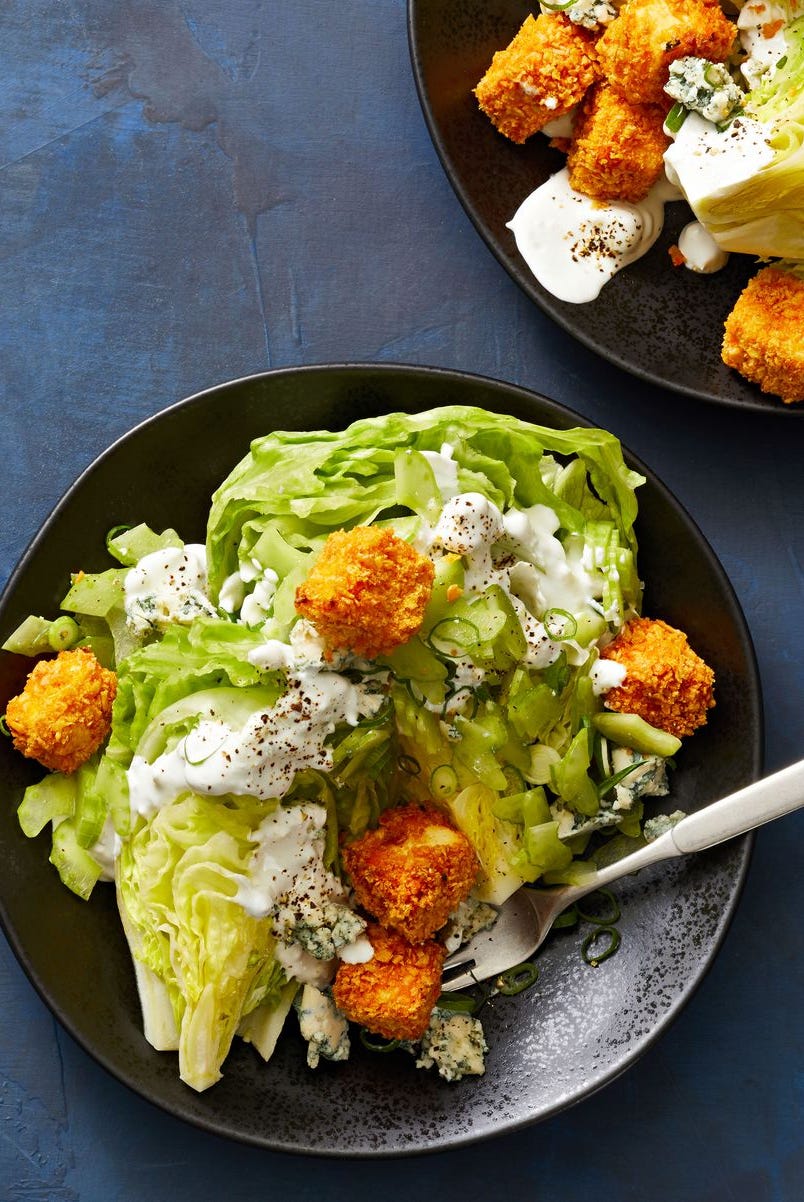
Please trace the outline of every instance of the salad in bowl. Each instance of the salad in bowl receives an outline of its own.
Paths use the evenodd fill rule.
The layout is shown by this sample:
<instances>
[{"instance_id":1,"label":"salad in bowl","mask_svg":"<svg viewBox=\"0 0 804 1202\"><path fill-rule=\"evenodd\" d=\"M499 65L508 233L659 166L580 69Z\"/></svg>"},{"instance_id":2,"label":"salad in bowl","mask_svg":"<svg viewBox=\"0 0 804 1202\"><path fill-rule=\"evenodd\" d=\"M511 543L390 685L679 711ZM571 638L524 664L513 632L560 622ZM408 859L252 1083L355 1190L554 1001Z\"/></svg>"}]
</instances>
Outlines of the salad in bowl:
<instances>
[{"instance_id":1,"label":"salad in bowl","mask_svg":"<svg viewBox=\"0 0 804 1202\"><path fill-rule=\"evenodd\" d=\"M626 465L617 438L594 428L555 429L461 404L358 420L343 431L277 431L258 438L213 494L204 545L143 523L109 530L107 568L73 573L58 614L30 615L5 637L4 650L36 659L22 687L6 706L4 723L17 751L49 770L25 791L17 814L26 836L52 829L51 861L66 886L82 899L112 886L136 973L146 1039L158 1050L178 1052L180 1078L198 1092L215 1085L236 1036L269 1060L294 1010L310 1064L348 1059L352 1038L403 1048L449 1081L483 1073L486 1046L480 1018L441 996L441 970L446 952L495 920L496 908L521 886L581 880L594 864L654 836L674 815L652 816L649 799L669 793L672 759L714 706L713 673L675 627L643 613L634 526L641 476Z\"/></svg>"}]
</instances>

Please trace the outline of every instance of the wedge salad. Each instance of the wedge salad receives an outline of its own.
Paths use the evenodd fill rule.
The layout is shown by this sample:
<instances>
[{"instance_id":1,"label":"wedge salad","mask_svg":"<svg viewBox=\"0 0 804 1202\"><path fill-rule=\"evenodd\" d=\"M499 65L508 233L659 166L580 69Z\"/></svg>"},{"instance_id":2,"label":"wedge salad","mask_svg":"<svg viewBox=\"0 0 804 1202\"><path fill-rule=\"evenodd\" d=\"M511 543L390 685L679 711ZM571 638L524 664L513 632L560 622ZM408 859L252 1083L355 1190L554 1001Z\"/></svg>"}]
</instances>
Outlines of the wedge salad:
<instances>
[{"instance_id":1,"label":"wedge salad","mask_svg":"<svg viewBox=\"0 0 804 1202\"><path fill-rule=\"evenodd\" d=\"M31 616L5 640L4 650L37 658L23 692L8 703L4 721L17 749L50 769L22 798L18 818L26 836L52 829L51 860L67 888L87 899L99 881L112 881L137 978L146 1038L157 1050L178 1051L180 1076L197 1091L215 1084L235 1035L251 1043L267 1061L294 1007L310 1064L347 1058L355 1028L401 1045L450 1080L482 1072L485 1044L478 1020L439 999L443 955L495 917L494 909L524 883L579 881L612 839L631 847L652 834L644 798L668 792L668 762L713 706L712 673L674 629L642 615L634 529L640 476L626 465L617 438L599 429L550 429L475 408L449 407L361 420L341 432L275 432L257 439L212 497L204 546L140 524L109 531L107 571L72 576L58 616Z\"/></svg>"}]
</instances>

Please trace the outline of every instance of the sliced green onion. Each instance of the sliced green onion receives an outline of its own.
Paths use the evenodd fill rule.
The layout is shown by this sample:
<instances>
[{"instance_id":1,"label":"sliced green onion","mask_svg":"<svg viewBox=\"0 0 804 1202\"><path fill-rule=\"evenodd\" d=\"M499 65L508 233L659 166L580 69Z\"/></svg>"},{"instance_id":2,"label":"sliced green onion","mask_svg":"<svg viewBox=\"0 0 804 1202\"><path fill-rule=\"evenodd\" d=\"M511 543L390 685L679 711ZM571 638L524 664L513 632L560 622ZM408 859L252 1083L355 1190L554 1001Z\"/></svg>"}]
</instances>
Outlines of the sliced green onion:
<instances>
[{"instance_id":1,"label":"sliced green onion","mask_svg":"<svg viewBox=\"0 0 804 1202\"><path fill-rule=\"evenodd\" d=\"M480 1000L470 994L455 992L440 995L436 1003L437 1008L456 1013L474 1014L480 1006Z\"/></svg>"},{"instance_id":2,"label":"sliced green onion","mask_svg":"<svg viewBox=\"0 0 804 1202\"><path fill-rule=\"evenodd\" d=\"M399 1039L385 1040L383 1037L374 1035L363 1028L360 1029L360 1040L362 1044L367 1050L378 1053L387 1053L392 1051L399 1047L401 1041Z\"/></svg>"},{"instance_id":3,"label":"sliced green onion","mask_svg":"<svg viewBox=\"0 0 804 1202\"><path fill-rule=\"evenodd\" d=\"M571 640L578 631L578 621L569 611L554 607L545 611L542 620L546 630L551 639L558 641L564 641Z\"/></svg>"},{"instance_id":4,"label":"sliced green onion","mask_svg":"<svg viewBox=\"0 0 804 1202\"><path fill-rule=\"evenodd\" d=\"M116 537L134 528L131 524L120 524L110 529L106 535L105 542L106 548L111 554L110 544Z\"/></svg>"},{"instance_id":5,"label":"sliced green onion","mask_svg":"<svg viewBox=\"0 0 804 1202\"><path fill-rule=\"evenodd\" d=\"M676 102L670 110L665 119L664 126L672 133L677 133L683 125L689 114L689 110L679 102Z\"/></svg>"},{"instance_id":6,"label":"sliced green onion","mask_svg":"<svg viewBox=\"0 0 804 1202\"><path fill-rule=\"evenodd\" d=\"M636 761L615 773L603 779L598 785L598 797L602 800L610 790L620 784L624 778L647 762L644 758Z\"/></svg>"},{"instance_id":7,"label":"sliced green onion","mask_svg":"<svg viewBox=\"0 0 804 1202\"><path fill-rule=\"evenodd\" d=\"M67 615L63 615L52 622L48 630L47 637L50 648L55 651L65 650L74 646L81 636L81 632L78 625L73 618Z\"/></svg>"},{"instance_id":8,"label":"sliced green onion","mask_svg":"<svg viewBox=\"0 0 804 1202\"><path fill-rule=\"evenodd\" d=\"M715 64L711 63L704 68L704 79L711 87L715 88L719 86L721 82L720 75Z\"/></svg>"},{"instance_id":9,"label":"sliced green onion","mask_svg":"<svg viewBox=\"0 0 804 1202\"><path fill-rule=\"evenodd\" d=\"M776 70L781 69L785 67L789 57L785 54L777 61L776 66Z\"/></svg>"},{"instance_id":10,"label":"sliced green onion","mask_svg":"<svg viewBox=\"0 0 804 1202\"><path fill-rule=\"evenodd\" d=\"M9 738L13 737L12 733L7 724L5 713L4 715L0 715L0 734Z\"/></svg>"},{"instance_id":11,"label":"sliced green onion","mask_svg":"<svg viewBox=\"0 0 804 1202\"><path fill-rule=\"evenodd\" d=\"M575 904L557 916L551 927L552 930L569 929L577 925L579 920L579 912Z\"/></svg>"},{"instance_id":12,"label":"sliced green onion","mask_svg":"<svg viewBox=\"0 0 804 1202\"><path fill-rule=\"evenodd\" d=\"M551 0L540 0L540 8L549 12L563 12L573 7L577 0L566 0L562 3L552 3Z\"/></svg>"},{"instance_id":13,"label":"sliced green onion","mask_svg":"<svg viewBox=\"0 0 804 1202\"><path fill-rule=\"evenodd\" d=\"M412 776L416 776L420 774L421 770L421 764L412 756L404 753L398 757L397 763L400 770Z\"/></svg>"},{"instance_id":14,"label":"sliced green onion","mask_svg":"<svg viewBox=\"0 0 804 1202\"><path fill-rule=\"evenodd\" d=\"M430 778L430 790L434 798L444 799L453 795L458 789L458 778L454 768L448 764L442 764L434 769Z\"/></svg>"},{"instance_id":15,"label":"sliced green onion","mask_svg":"<svg viewBox=\"0 0 804 1202\"><path fill-rule=\"evenodd\" d=\"M618 921L621 916L621 910L617 900L611 891L601 888L590 894L589 898L602 898L608 905L609 909L608 913L599 914L585 910L580 902L575 904L579 917L586 921L602 927L611 926Z\"/></svg>"},{"instance_id":16,"label":"sliced green onion","mask_svg":"<svg viewBox=\"0 0 804 1202\"><path fill-rule=\"evenodd\" d=\"M621 942L620 932L613 926L599 926L587 936L582 945L581 952L584 961L592 967L596 967L617 952ZM608 942L599 953L595 951L596 945L608 937Z\"/></svg>"},{"instance_id":17,"label":"sliced green onion","mask_svg":"<svg viewBox=\"0 0 804 1202\"><path fill-rule=\"evenodd\" d=\"M453 658L463 655L469 648L478 646L480 642L480 630L475 624L463 618L449 617L441 620L432 628L426 640L427 644L438 654Z\"/></svg>"},{"instance_id":18,"label":"sliced green onion","mask_svg":"<svg viewBox=\"0 0 804 1202\"><path fill-rule=\"evenodd\" d=\"M532 961L526 961L508 970L496 979L495 984L497 991L505 996L515 996L532 986L538 980L539 970Z\"/></svg>"}]
</instances>

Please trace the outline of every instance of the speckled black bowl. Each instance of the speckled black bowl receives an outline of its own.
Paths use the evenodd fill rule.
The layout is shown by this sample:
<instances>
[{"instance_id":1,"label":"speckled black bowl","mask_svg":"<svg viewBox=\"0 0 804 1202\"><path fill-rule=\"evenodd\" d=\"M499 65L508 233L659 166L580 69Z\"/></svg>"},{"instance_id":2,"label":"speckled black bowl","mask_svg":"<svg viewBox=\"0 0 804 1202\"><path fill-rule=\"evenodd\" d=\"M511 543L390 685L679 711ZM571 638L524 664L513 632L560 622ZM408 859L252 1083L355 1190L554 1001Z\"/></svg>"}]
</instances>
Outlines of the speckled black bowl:
<instances>
[{"instance_id":1,"label":"speckled black bowl","mask_svg":"<svg viewBox=\"0 0 804 1202\"><path fill-rule=\"evenodd\" d=\"M706 400L743 408L804 416L804 404L787 405L765 394L723 364L719 355L724 321L757 265L753 257L732 254L725 269L706 277L672 267L668 252L691 215L685 202L667 205L664 231L650 252L606 285L597 301L576 305L557 300L538 283L517 251L513 235L505 226L526 196L564 165L564 156L549 147L548 140L539 134L520 147L498 134L479 108L471 92L490 64L494 52L506 46L533 7L524 0L408 0L409 34L413 70L430 133L447 174L469 217L508 273L539 306L579 341L639 378Z\"/></svg>"},{"instance_id":2,"label":"speckled black bowl","mask_svg":"<svg viewBox=\"0 0 804 1202\"><path fill-rule=\"evenodd\" d=\"M43 999L80 1044L121 1081L168 1111L208 1130L270 1148L316 1154L368 1156L398 1155L455 1146L543 1119L602 1087L643 1053L688 1000L717 952L739 895L751 847L747 837L670 867L650 869L617 888L623 902L622 950L595 970L581 963L577 932L555 937L540 957L541 979L528 993L486 1006L485 1026L490 1047L486 1077L450 1086L432 1073L417 1070L408 1054L373 1055L356 1043L351 1061L309 1071L292 1016L274 1058L266 1067L250 1047L237 1041L220 1083L200 1096L179 1081L176 1055L154 1053L142 1035L134 977L110 887L99 886L88 904L66 892L48 862L48 836L30 841L19 832L14 808L38 770L0 739L0 916L13 949ZM71 571L105 567L104 537L110 526L144 520L159 528L172 524L189 540L203 540L210 493L246 451L251 439L274 428L341 428L357 417L457 403L475 405L562 428L590 423L551 401L502 383L448 372L408 367L346 365L280 371L222 385L167 409L120 439L87 470L63 499L18 566L0 604L0 636L4 638L27 613L55 611ZM649 583L646 610L682 627L718 674L718 703L709 725L684 748L675 780L671 805L691 809L754 780L760 771L761 701L751 642L732 590L709 546L684 510L649 472L640 493L641 572ZM6 653L0 656L0 707L20 688L29 662Z\"/></svg>"}]
</instances>

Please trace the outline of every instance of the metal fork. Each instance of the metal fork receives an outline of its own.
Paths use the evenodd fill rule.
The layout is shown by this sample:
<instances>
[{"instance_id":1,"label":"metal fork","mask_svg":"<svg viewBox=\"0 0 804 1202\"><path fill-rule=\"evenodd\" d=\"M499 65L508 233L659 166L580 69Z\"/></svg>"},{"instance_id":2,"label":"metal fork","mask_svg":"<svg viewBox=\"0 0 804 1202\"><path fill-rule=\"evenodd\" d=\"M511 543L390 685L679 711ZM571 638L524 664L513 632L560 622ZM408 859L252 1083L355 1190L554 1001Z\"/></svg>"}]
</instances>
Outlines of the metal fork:
<instances>
[{"instance_id":1,"label":"metal fork","mask_svg":"<svg viewBox=\"0 0 804 1202\"><path fill-rule=\"evenodd\" d=\"M498 909L498 917L493 927L480 933L445 960L442 991L462 989L505 972L533 956L546 938L557 917L566 909L590 893L651 864L709 848L804 806L804 763L803 759L687 816L652 842L620 860L597 871L581 885L544 888L522 887Z\"/></svg>"}]
</instances>

